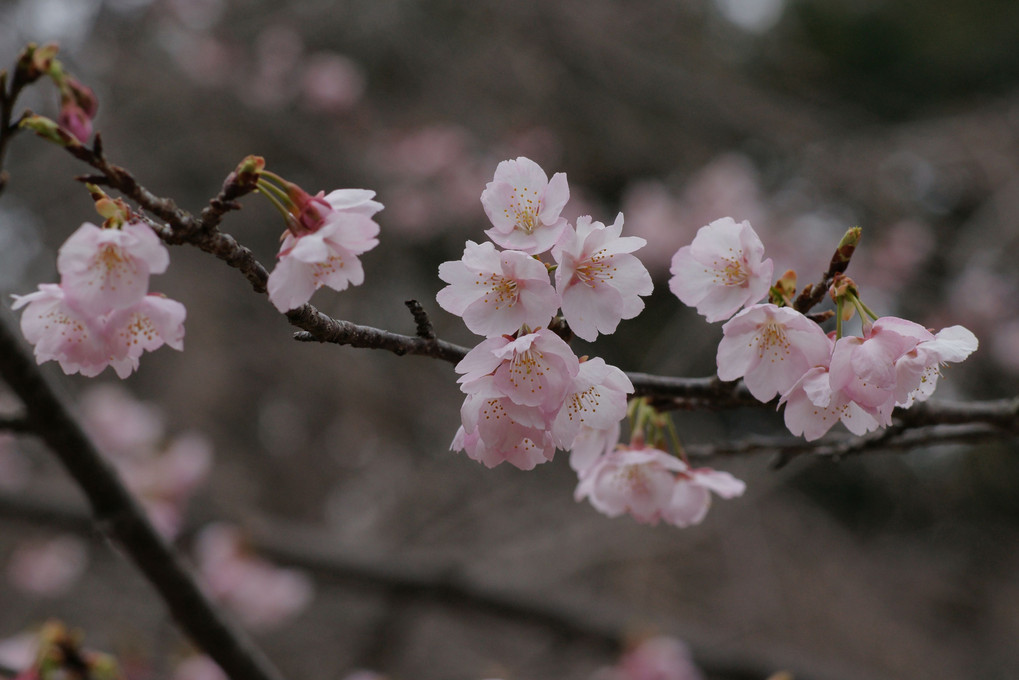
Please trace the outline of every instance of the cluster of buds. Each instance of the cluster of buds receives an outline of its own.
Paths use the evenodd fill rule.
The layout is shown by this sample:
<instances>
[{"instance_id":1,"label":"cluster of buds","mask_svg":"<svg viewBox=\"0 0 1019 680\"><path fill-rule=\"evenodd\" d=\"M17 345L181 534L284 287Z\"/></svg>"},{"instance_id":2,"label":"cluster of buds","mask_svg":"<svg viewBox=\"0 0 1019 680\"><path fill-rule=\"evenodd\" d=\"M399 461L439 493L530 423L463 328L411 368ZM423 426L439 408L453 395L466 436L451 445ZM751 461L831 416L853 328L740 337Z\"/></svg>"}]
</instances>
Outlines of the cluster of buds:
<instances>
[{"instance_id":1,"label":"cluster of buds","mask_svg":"<svg viewBox=\"0 0 1019 680\"><path fill-rule=\"evenodd\" d=\"M20 55L15 72L16 84L28 84L44 76L50 78L56 86L60 95L60 109L56 124L40 116L30 116L22 121L22 125L65 146L77 143L87 143L93 133L93 122L98 110L98 100L92 90L67 72L64 66L57 58L58 46L51 43L39 47L31 43Z\"/></svg>"},{"instance_id":2,"label":"cluster of buds","mask_svg":"<svg viewBox=\"0 0 1019 680\"><path fill-rule=\"evenodd\" d=\"M181 303L149 291L149 276L165 272L169 262L169 254L159 238L147 224L136 217L123 201L110 198L97 187L90 185L97 210L106 219L102 226L84 222L65 242L58 252L57 267L62 279L59 284L40 284L37 292L15 298L14 309L25 308L20 328L33 346L38 363L56 359L66 374L97 375L111 365L119 377L125 378L138 367L140 356L165 344L178 350L183 348L185 309Z\"/></svg>"},{"instance_id":3,"label":"cluster of buds","mask_svg":"<svg viewBox=\"0 0 1019 680\"><path fill-rule=\"evenodd\" d=\"M728 381L742 378L752 396L766 403L779 394L786 425L793 434L812 441L821 437L838 421L857 436L890 425L893 411L927 399L935 390L943 363L962 361L979 346L975 335L960 325L935 333L914 322L893 316L879 317L861 301L856 284L841 272L835 274L830 292L836 304L837 329L828 333L792 305L796 274L788 272L771 287L772 260L762 260L764 247L748 222L738 223L726 217L701 228L691 245L681 248L673 258L670 288L682 302L693 306L710 321L726 320L717 353L718 378ZM861 234L856 227L846 234L835 253L845 266ZM857 312L861 319L861 336L845 335L843 326ZM753 304L770 292L770 302Z\"/></svg>"}]
</instances>

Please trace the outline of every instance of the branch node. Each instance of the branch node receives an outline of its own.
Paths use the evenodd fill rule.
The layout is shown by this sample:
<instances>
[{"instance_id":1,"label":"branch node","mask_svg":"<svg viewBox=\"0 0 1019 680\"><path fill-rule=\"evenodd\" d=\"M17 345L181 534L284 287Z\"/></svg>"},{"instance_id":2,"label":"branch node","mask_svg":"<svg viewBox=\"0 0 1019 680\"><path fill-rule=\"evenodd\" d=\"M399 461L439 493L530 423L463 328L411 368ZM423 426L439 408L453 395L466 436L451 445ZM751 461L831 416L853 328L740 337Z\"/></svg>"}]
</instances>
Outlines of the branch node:
<instances>
[{"instance_id":1,"label":"branch node","mask_svg":"<svg viewBox=\"0 0 1019 680\"><path fill-rule=\"evenodd\" d=\"M435 332L427 313L416 299L405 300L405 304L411 312L416 323L416 333L418 337L428 340L436 340Z\"/></svg>"}]
</instances>

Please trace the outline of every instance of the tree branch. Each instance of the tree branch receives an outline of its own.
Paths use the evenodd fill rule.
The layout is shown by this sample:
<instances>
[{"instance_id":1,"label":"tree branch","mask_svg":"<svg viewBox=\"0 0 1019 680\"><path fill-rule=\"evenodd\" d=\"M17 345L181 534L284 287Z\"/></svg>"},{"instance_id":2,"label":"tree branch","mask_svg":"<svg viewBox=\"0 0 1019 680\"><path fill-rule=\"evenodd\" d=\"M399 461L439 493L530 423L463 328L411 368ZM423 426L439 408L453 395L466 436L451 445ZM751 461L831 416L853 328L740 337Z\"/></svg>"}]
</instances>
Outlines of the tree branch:
<instances>
[{"instance_id":1,"label":"tree branch","mask_svg":"<svg viewBox=\"0 0 1019 680\"><path fill-rule=\"evenodd\" d=\"M174 617L191 638L209 654L233 680L281 680L282 676L241 631L228 622L201 590L176 554L156 532L139 505L70 414L38 368L33 357L25 351L6 323L0 322L0 375L25 406L27 427L42 439L56 455L86 495L96 524L102 533L122 547L158 592Z\"/></svg>"}]
</instances>

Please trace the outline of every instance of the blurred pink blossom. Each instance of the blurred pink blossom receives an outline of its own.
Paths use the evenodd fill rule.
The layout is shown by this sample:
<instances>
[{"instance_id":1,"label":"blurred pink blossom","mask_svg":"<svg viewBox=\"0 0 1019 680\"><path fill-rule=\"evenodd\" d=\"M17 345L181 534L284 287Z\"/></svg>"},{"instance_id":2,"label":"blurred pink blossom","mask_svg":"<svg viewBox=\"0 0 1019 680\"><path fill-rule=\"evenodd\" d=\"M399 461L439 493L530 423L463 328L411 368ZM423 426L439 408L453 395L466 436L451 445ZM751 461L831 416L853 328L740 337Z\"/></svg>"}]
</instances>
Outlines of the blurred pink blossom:
<instances>
[{"instance_id":1,"label":"blurred pink blossom","mask_svg":"<svg viewBox=\"0 0 1019 680\"><path fill-rule=\"evenodd\" d=\"M83 573L88 561L87 547L83 541L71 535L61 535L53 538L26 540L17 546L10 558L7 567L7 577L10 584L16 588L40 596L58 596L68 591Z\"/></svg>"},{"instance_id":2,"label":"blurred pink blossom","mask_svg":"<svg viewBox=\"0 0 1019 680\"><path fill-rule=\"evenodd\" d=\"M30 668L35 662L39 647L39 636L31 632L25 632L0 640L0 665L18 671L24 671Z\"/></svg>"},{"instance_id":3,"label":"blurred pink blossom","mask_svg":"<svg viewBox=\"0 0 1019 680\"><path fill-rule=\"evenodd\" d=\"M228 676L223 671L211 658L205 655L193 655L180 662L174 670L172 680L228 680Z\"/></svg>"},{"instance_id":4,"label":"blurred pink blossom","mask_svg":"<svg viewBox=\"0 0 1019 680\"><path fill-rule=\"evenodd\" d=\"M258 629L266 629L279 625L300 612L310 603L313 593L313 584L306 575L295 570L278 568L246 550L240 530L225 524L213 524L204 528L196 538L195 557L199 574L211 596L235 613L245 625Z\"/></svg>"},{"instance_id":5,"label":"blurred pink blossom","mask_svg":"<svg viewBox=\"0 0 1019 680\"><path fill-rule=\"evenodd\" d=\"M353 60L343 55L331 52L321 52L306 57L301 78L300 92L303 106L310 111L318 113L342 113L353 109L362 99L366 85L364 72Z\"/></svg>"},{"instance_id":6,"label":"blurred pink blossom","mask_svg":"<svg viewBox=\"0 0 1019 680\"><path fill-rule=\"evenodd\" d=\"M659 636L645 640L624 655L615 667L605 668L595 673L591 680L701 680L703 677L693 661L686 645L675 638L667 636Z\"/></svg>"}]
</instances>

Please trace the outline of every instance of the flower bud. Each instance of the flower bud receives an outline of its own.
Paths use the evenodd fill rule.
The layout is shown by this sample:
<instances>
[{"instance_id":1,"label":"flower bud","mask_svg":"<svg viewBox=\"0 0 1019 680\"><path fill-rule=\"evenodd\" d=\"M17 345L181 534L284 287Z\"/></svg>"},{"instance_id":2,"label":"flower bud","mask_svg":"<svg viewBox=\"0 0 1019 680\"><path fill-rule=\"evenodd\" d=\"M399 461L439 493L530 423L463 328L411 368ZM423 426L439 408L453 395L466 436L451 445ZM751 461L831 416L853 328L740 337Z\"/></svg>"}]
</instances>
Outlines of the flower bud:
<instances>
[{"instance_id":1,"label":"flower bud","mask_svg":"<svg viewBox=\"0 0 1019 680\"><path fill-rule=\"evenodd\" d=\"M18 126L30 130L41 137L65 147L81 147L81 142L67 130L62 127L56 122L48 118L34 114L28 114L20 122Z\"/></svg>"}]
</instances>

